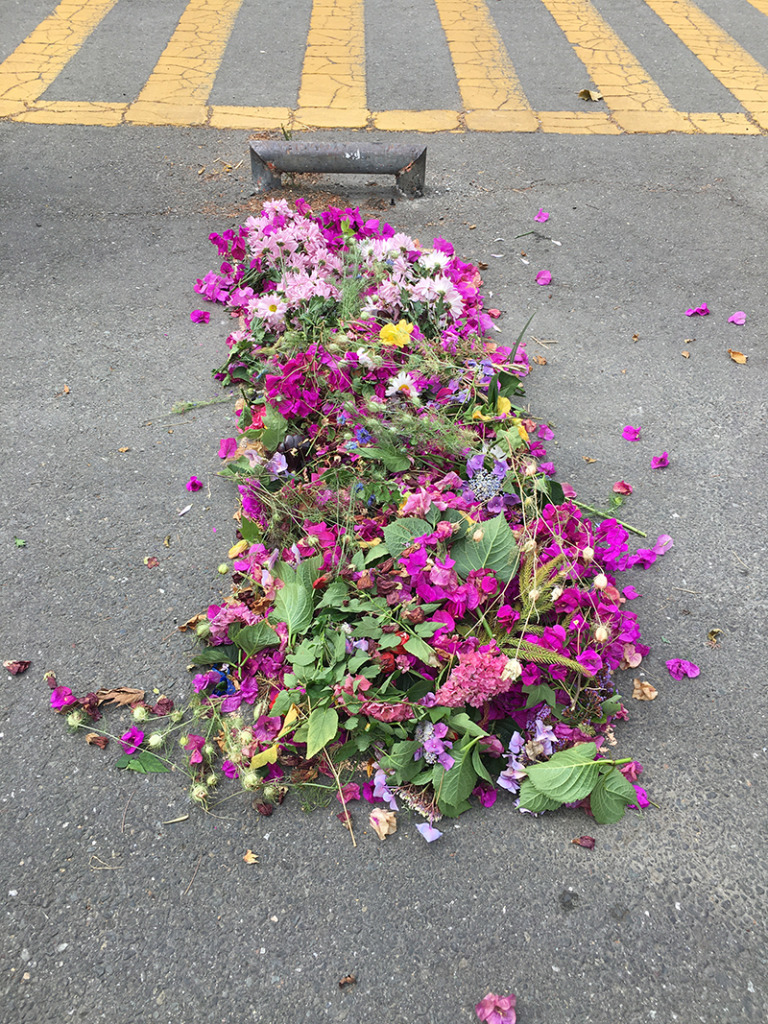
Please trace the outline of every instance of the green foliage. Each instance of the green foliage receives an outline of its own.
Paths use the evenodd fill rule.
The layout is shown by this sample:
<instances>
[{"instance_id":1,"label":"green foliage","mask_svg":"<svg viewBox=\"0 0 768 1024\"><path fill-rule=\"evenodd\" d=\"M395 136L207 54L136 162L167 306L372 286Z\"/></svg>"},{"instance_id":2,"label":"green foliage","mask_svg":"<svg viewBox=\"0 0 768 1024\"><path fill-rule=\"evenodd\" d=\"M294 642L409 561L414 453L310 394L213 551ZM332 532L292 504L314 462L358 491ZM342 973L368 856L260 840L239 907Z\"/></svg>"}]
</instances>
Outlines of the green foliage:
<instances>
[{"instance_id":1,"label":"green foliage","mask_svg":"<svg viewBox=\"0 0 768 1024\"><path fill-rule=\"evenodd\" d=\"M335 737L338 729L338 712L332 708L315 708L309 716L307 732L307 748L306 753L307 759L314 757Z\"/></svg>"},{"instance_id":2,"label":"green foliage","mask_svg":"<svg viewBox=\"0 0 768 1024\"><path fill-rule=\"evenodd\" d=\"M455 561L455 570L460 577L466 579L471 571L485 568L493 570L501 582L508 583L516 571L519 563L519 550L512 531L503 514L499 514L495 518L482 523L477 529L465 537L454 542L450 549L451 556Z\"/></svg>"},{"instance_id":3,"label":"green foliage","mask_svg":"<svg viewBox=\"0 0 768 1024\"><path fill-rule=\"evenodd\" d=\"M126 753L115 762L115 768L132 770L143 774L154 773L163 773L171 771L166 763L154 754L148 750L140 750L133 753Z\"/></svg>"},{"instance_id":4,"label":"green foliage","mask_svg":"<svg viewBox=\"0 0 768 1024\"><path fill-rule=\"evenodd\" d=\"M620 820L627 804L637 800L633 786L615 766L623 761L597 760L597 748L593 742L587 742L555 753L546 761L531 765L527 769L527 776L520 788L520 806L535 813L554 809L563 804L575 803L589 796L592 813L597 823L610 823Z\"/></svg>"}]
</instances>

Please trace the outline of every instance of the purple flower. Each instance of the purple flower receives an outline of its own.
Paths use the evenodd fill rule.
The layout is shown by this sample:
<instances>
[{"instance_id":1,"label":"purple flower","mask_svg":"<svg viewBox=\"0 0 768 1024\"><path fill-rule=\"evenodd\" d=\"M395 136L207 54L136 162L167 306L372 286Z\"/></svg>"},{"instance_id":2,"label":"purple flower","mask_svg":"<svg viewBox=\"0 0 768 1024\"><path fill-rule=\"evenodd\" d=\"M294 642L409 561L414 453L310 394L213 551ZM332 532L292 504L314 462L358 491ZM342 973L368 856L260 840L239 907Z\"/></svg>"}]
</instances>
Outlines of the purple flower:
<instances>
[{"instance_id":1,"label":"purple flower","mask_svg":"<svg viewBox=\"0 0 768 1024\"><path fill-rule=\"evenodd\" d=\"M589 648L576 656L576 661L588 672L594 674L598 672L603 666L602 658L593 649Z\"/></svg>"},{"instance_id":2,"label":"purple flower","mask_svg":"<svg viewBox=\"0 0 768 1024\"><path fill-rule=\"evenodd\" d=\"M541 440L550 440L554 438L554 433L550 427L545 423L541 423L538 428L537 432L538 436Z\"/></svg>"},{"instance_id":3,"label":"purple flower","mask_svg":"<svg viewBox=\"0 0 768 1024\"><path fill-rule=\"evenodd\" d=\"M668 453L664 452L661 456L654 456L651 460L651 468L655 469L668 467L669 461Z\"/></svg>"},{"instance_id":4,"label":"purple flower","mask_svg":"<svg viewBox=\"0 0 768 1024\"><path fill-rule=\"evenodd\" d=\"M540 208L537 213L534 217L534 221L539 223L543 223L547 221L549 217L549 213Z\"/></svg>"},{"instance_id":5,"label":"purple flower","mask_svg":"<svg viewBox=\"0 0 768 1024\"><path fill-rule=\"evenodd\" d=\"M698 315L703 316L709 315L710 312L705 302L701 306L688 309L686 312L686 316Z\"/></svg>"},{"instance_id":6,"label":"purple flower","mask_svg":"<svg viewBox=\"0 0 768 1024\"><path fill-rule=\"evenodd\" d=\"M236 765L230 760L227 759L222 762L222 772L227 778L234 779L239 778L239 771Z\"/></svg>"},{"instance_id":7,"label":"purple flower","mask_svg":"<svg viewBox=\"0 0 768 1024\"><path fill-rule=\"evenodd\" d=\"M515 1024L516 1020L515 1006L517 997L513 994L503 997L489 992L475 1007L478 1019L489 1024Z\"/></svg>"},{"instance_id":8,"label":"purple flower","mask_svg":"<svg viewBox=\"0 0 768 1024\"><path fill-rule=\"evenodd\" d=\"M640 437L640 433L642 428L638 428L627 425L622 429L622 438L629 441L634 442L638 441Z\"/></svg>"},{"instance_id":9,"label":"purple flower","mask_svg":"<svg viewBox=\"0 0 768 1024\"><path fill-rule=\"evenodd\" d=\"M743 325L746 320L746 315L744 311L737 311L728 318L728 322L730 322L739 325Z\"/></svg>"},{"instance_id":10,"label":"purple flower","mask_svg":"<svg viewBox=\"0 0 768 1024\"><path fill-rule=\"evenodd\" d=\"M201 490L204 486L202 482L196 476L192 476L186 484L186 488L188 492L196 492Z\"/></svg>"},{"instance_id":11,"label":"purple flower","mask_svg":"<svg viewBox=\"0 0 768 1024\"><path fill-rule=\"evenodd\" d=\"M430 843L440 838L444 834L435 828L428 822L423 822L416 825L417 830L422 834L426 841Z\"/></svg>"},{"instance_id":12,"label":"purple flower","mask_svg":"<svg viewBox=\"0 0 768 1024\"><path fill-rule=\"evenodd\" d=\"M483 807L489 808L495 804L498 795L497 790L486 783L481 783L472 790L472 795L476 796Z\"/></svg>"},{"instance_id":13,"label":"purple flower","mask_svg":"<svg viewBox=\"0 0 768 1024\"><path fill-rule=\"evenodd\" d=\"M358 783L351 782L342 787L341 792L337 792L336 797L344 805L351 800L360 800L360 788Z\"/></svg>"},{"instance_id":14,"label":"purple flower","mask_svg":"<svg viewBox=\"0 0 768 1024\"><path fill-rule=\"evenodd\" d=\"M546 286L550 284L552 280L552 276L550 271L546 270L542 270L537 273L535 280L538 285L542 286Z\"/></svg>"},{"instance_id":15,"label":"purple flower","mask_svg":"<svg viewBox=\"0 0 768 1024\"><path fill-rule=\"evenodd\" d=\"M129 754L135 752L143 742L145 733L136 726L133 726L120 737L120 743L125 753Z\"/></svg>"},{"instance_id":16,"label":"purple flower","mask_svg":"<svg viewBox=\"0 0 768 1024\"><path fill-rule=\"evenodd\" d=\"M269 743L277 736L281 729L282 725L282 720L280 716L268 716L262 715L257 720L253 728L254 738L262 742Z\"/></svg>"},{"instance_id":17,"label":"purple flower","mask_svg":"<svg viewBox=\"0 0 768 1024\"><path fill-rule=\"evenodd\" d=\"M669 659L666 663L669 672L672 677L679 680L686 676L694 678L700 675L700 668L693 663L684 659Z\"/></svg>"},{"instance_id":18,"label":"purple flower","mask_svg":"<svg viewBox=\"0 0 768 1024\"><path fill-rule=\"evenodd\" d=\"M210 312L202 310L195 310L190 314L190 318L193 323L208 323L210 320Z\"/></svg>"},{"instance_id":19,"label":"purple flower","mask_svg":"<svg viewBox=\"0 0 768 1024\"><path fill-rule=\"evenodd\" d=\"M73 694L70 688L63 686L59 686L52 690L50 697L51 707L55 710L59 711L64 707L76 703L76 699Z\"/></svg>"}]
</instances>

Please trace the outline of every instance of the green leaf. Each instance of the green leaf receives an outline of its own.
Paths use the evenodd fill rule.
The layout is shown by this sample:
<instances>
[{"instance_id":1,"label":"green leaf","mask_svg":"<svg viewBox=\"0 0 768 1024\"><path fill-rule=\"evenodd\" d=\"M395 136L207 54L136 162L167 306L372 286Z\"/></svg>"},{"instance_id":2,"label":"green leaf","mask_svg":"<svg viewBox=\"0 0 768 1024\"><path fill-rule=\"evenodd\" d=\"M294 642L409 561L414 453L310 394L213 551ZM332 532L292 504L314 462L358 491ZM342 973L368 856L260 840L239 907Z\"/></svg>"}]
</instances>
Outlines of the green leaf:
<instances>
[{"instance_id":1,"label":"green leaf","mask_svg":"<svg viewBox=\"0 0 768 1024\"><path fill-rule=\"evenodd\" d=\"M170 768L159 758L154 754L147 750L139 750L141 751L123 755L115 763L115 768L132 770L142 773L160 773L169 772Z\"/></svg>"},{"instance_id":2,"label":"green leaf","mask_svg":"<svg viewBox=\"0 0 768 1024\"><path fill-rule=\"evenodd\" d=\"M549 810L554 810L562 805L562 801L548 797L543 794L536 789L529 779L524 779L520 787L520 797L519 806L534 813L538 813Z\"/></svg>"},{"instance_id":3,"label":"green leaf","mask_svg":"<svg viewBox=\"0 0 768 1024\"><path fill-rule=\"evenodd\" d=\"M338 712L332 708L317 708L310 714L308 722L306 759L313 757L327 745L336 735L338 728Z\"/></svg>"},{"instance_id":4,"label":"green leaf","mask_svg":"<svg viewBox=\"0 0 768 1024\"><path fill-rule=\"evenodd\" d=\"M229 634L236 646L242 649L247 656L251 657L266 647L279 645L280 641L278 635L267 623L263 621L234 630L234 624L230 626Z\"/></svg>"},{"instance_id":5,"label":"green leaf","mask_svg":"<svg viewBox=\"0 0 768 1024\"><path fill-rule=\"evenodd\" d=\"M527 693L527 700L524 709L528 709L540 703L545 702L553 709L556 704L556 693L548 684L541 684L528 687L523 691Z\"/></svg>"},{"instance_id":6,"label":"green leaf","mask_svg":"<svg viewBox=\"0 0 768 1024\"><path fill-rule=\"evenodd\" d=\"M464 538L456 541L450 548L450 555L456 561L455 569L459 576L466 579L471 571L485 568L493 570L500 582L509 583L519 564L519 550L511 528L502 513L493 519L480 524ZM471 539L479 533L482 535L480 540Z\"/></svg>"},{"instance_id":7,"label":"green leaf","mask_svg":"<svg viewBox=\"0 0 768 1024\"><path fill-rule=\"evenodd\" d=\"M312 591L298 583L287 583L277 592L270 618L286 623L291 636L303 633L309 628L313 619L313 604Z\"/></svg>"},{"instance_id":8,"label":"green leaf","mask_svg":"<svg viewBox=\"0 0 768 1024\"><path fill-rule=\"evenodd\" d=\"M257 522L248 518L242 514L240 522L239 531L242 538L250 543L260 542L263 536L263 531Z\"/></svg>"},{"instance_id":9,"label":"green leaf","mask_svg":"<svg viewBox=\"0 0 768 1024\"><path fill-rule=\"evenodd\" d=\"M441 766L437 765L433 774L433 786L437 795L438 805L443 811L443 804L456 806L467 800L472 790L476 784L477 774L472 763L471 751L467 747L461 748L455 745L451 752L455 762L449 771L445 771Z\"/></svg>"},{"instance_id":10,"label":"green leaf","mask_svg":"<svg viewBox=\"0 0 768 1024\"><path fill-rule=\"evenodd\" d=\"M415 537L431 533L432 531L429 523L422 519L416 518L396 519L384 528L384 534L385 542L391 556L396 559L400 556L405 549L413 543Z\"/></svg>"},{"instance_id":11,"label":"green leaf","mask_svg":"<svg viewBox=\"0 0 768 1024\"><path fill-rule=\"evenodd\" d=\"M300 704L304 695L298 690L281 690L278 694L273 703L270 712L273 715L281 715L287 711L293 704Z\"/></svg>"},{"instance_id":12,"label":"green leaf","mask_svg":"<svg viewBox=\"0 0 768 1024\"><path fill-rule=\"evenodd\" d=\"M590 795L590 805L595 821L601 824L617 822L622 818L627 804L637 802L637 795L632 785L621 773L617 768L613 767L609 772L600 775L596 784Z\"/></svg>"},{"instance_id":13,"label":"green leaf","mask_svg":"<svg viewBox=\"0 0 768 1024\"><path fill-rule=\"evenodd\" d=\"M404 453L399 452L393 445L382 444L357 449L357 453L363 457L383 462L386 468L394 473L406 471L410 466L410 460Z\"/></svg>"},{"instance_id":14,"label":"green leaf","mask_svg":"<svg viewBox=\"0 0 768 1024\"><path fill-rule=\"evenodd\" d=\"M322 598L317 606L318 610L327 607L341 607L349 589L346 583L342 580L336 580L328 585L322 593Z\"/></svg>"},{"instance_id":15,"label":"green leaf","mask_svg":"<svg viewBox=\"0 0 768 1024\"><path fill-rule=\"evenodd\" d=\"M471 806L468 800L461 801L458 805L451 805L442 800L439 803L440 810L443 816L449 818L457 818L463 813L470 809Z\"/></svg>"},{"instance_id":16,"label":"green leaf","mask_svg":"<svg viewBox=\"0 0 768 1024\"><path fill-rule=\"evenodd\" d=\"M434 652L424 640L417 636L412 635L404 644L405 650L416 657L425 664L435 666L439 663Z\"/></svg>"},{"instance_id":17,"label":"green leaf","mask_svg":"<svg viewBox=\"0 0 768 1024\"><path fill-rule=\"evenodd\" d=\"M484 764L480 752L479 748L476 744L472 749L472 764L475 771L479 777L490 783L493 783L493 779Z\"/></svg>"},{"instance_id":18,"label":"green leaf","mask_svg":"<svg viewBox=\"0 0 768 1024\"><path fill-rule=\"evenodd\" d=\"M448 721L451 728L463 733L472 737L483 737L487 735L487 732L470 718L464 711L459 713L452 715Z\"/></svg>"},{"instance_id":19,"label":"green leaf","mask_svg":"<svg viewBox=\"0 0 768 1024\"><path fill-rule=\"evenodd\" d=\"M277 409L270 404L266 404L263 416L264 428L261 439L262 443L267 451L274 452L278 446L285 438L288 426L288 422Z\"/></svg>"},{"instance_id":20,"label":"green leaf","mask_svg":"<svg viewBox=\"0 0 768 1024\"><path fill-rule=\"evenodd\" d=\"M546 762L531 765L527 768L528 776L533 786L542 794L563 803L575 802L587 796L596 785L600 765L594 761L598 751L594 742L577 744L573 747L557 752Z\"/></svg>"},{"instance_id":21,"label":"green leaf","mask_svg":"<svg viewBox=\"0 0 768 1024\"><path fill-rule=\"evenodd\" d=\"M421 744L417 739L395 743L391 749L390 753L378 759L380 766L386 773L393 772L397 782L409 781L419 773L423 767L423 762L414 760L414 754Z\"/></svg>"},{"instance_id":22,"label":"green leaf","mask_svg":"<svg viewBox=\"0 0 768 1024\"><path fill-rule=\"evenodd\" d=\"M226 645L212 646L207 648L197 655L191 661L192 667L208 667L223 664L238 664L239 658L239 648L234 644L224 644Z\"/></svg>"}]
</instances>

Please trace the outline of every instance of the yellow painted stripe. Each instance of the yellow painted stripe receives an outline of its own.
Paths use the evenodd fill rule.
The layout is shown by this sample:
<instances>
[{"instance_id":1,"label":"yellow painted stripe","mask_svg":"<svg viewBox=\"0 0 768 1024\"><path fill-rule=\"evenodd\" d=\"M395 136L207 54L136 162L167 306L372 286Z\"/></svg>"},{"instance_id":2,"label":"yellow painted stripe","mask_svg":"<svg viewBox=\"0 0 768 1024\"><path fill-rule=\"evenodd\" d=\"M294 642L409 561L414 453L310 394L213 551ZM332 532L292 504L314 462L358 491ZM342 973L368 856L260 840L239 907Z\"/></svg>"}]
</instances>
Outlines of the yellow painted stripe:
<instances>
[{"instance_id":1,"label":"yellow painted stripe","mask_svg":"<svg viewBox=\"0 0 768 1024\"><path fill-rule=\"evenodd\" d=\"M768 72L735 40L702 11L688 0L646 0L647 4L680 39L684 44L764 128L768 126Z\"/></svg>"},{"instance_id":2,"label":"yellow painted stripe","mask_svg":"<svg viewBox=\"0 0 768 1024\"><path fill-rule=\"evenodd\" d=\"M669 131L673 125L679 130L685 130L685 118L677 113L667 97L589 0L542 0L548 9L585 67L587 72L620 125L624 127L623 113L642 114L642 118L632 117L632 130L647 131Z\"/></svg>"},{"instance_id":3,"label":"yellow painted stripe","mask_svg":"<svg viewBox=\"0 0 768 1024\"><path fill-rule=\"evenodd\" d=\"M319 114L324 110L338 111L343 110L362 112L366 109L364 0L314 0L312 10L299 91L297 117L305 110ZM337 115L329 113L329 118L332 122Z\"/></svg>"},{"instance_id":4,"label":"yellow painted stripe","mask_svg":"<svg viewBox=\"0 0 768 1024\"><path fill-rule=\"evenodd\" d=\"M768 16L768 0L747 0L751 5L761 13Z\"/></svg>"},{"instance_id":5,"label":"yellow painted stripe","mask_svg":"<svg viewBox=\"0 0 768 1024\"><path fill-rule=\"evenodd\" d=\"M128 108L127 119L135 123L188 124L205 122L208 115L206 104L243 0L190 0L182 15L172 36L136 101Z\"/></svg>"},{"instance_id":6,"label":"yellow painted stripe","mask_svg":"<svg viewBox=\"0 0 768 1024\"><path fill-rule=\"evenodd\" d=\"M17 113L36 101L60 73L91 33L114 6L117 0L93 0L77 2L65 0L0 64L0 116Z\"/></svg>"},{"instance_id":7,"label":"yellow painted stripe","mask_svg":"<svg viewBox=\"0 0 768 1024\"><path fill-rule=\"evenodd\" d=\"M538 126L511 62L505 46L484 0L435 0L436 5L449 48L464 109L468 111L488 111L517 113L524 112L524 117L516 119L529 125L529 130L535 130Z\"/></svg>"}]
</instances>

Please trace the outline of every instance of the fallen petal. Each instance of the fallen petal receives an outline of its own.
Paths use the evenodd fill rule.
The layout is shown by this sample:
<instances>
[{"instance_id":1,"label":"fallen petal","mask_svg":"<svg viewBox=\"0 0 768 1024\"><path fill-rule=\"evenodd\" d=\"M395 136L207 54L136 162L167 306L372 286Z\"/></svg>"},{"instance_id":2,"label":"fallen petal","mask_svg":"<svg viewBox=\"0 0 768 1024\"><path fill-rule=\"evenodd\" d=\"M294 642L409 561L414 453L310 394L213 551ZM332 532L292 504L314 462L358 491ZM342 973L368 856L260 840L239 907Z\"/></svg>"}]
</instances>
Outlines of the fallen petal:
<instances>
[{"instance_id":1,"label":"fallen petal","mask_svg":"<svg viewBox=\"0 0 768 1024\"><path fill-rule=\"evenodd\" d=\"M541 223L546 222L549 218L549 213L540 208L537 213L534 217L534 221Z\"/></svg>"},{"instance_id":2,"label":"fallen petal","mask_svg":"<svg viewBox=\"0 0 768 1024\"><path fill-rule=\"evenodd\" d=\"M669 464L668 452L664 452L661 456L654 456L651 460L651 468L655 469L660 468L666 468Z\"/></svg>"},{"instance_id":3,"label":"fallen petal","mask_svg":"<svg viewBox=\"0 0 768 1024\"><path fill-rule=\"evenodd\" d=\"M580 836L571 840L571 843L588 849L594 849L596 840L590 836Z\"/></svg>"},{"instance_id":4,"label":"fallen petal","mask_svg":"<svg viewBox=\"0 0 768 1024\"><path fill-rule=\"evenodd\" d=\"M432 842L442 837L443 833L432 826L427 822L423 822L416 825L417 830L420 832L427 842Z\"/></svg>"},{"instance_id":5,"label":"fallen petal","mask_svg":"<svg viewBox=\"0 0 768 1024\"><path fill-rule=\"evenodd\" d=\"M542 286L546 286L550 284L552 280L551 272L547 270L542 270L537 273L535 280L538 285Z\"/></svg>"},{"instance_id":6,"label":"fallen petal","mask_svg":"<svg viewBox=\"0 0 768 1024\"><path fill-rule=\"evenodd\" d=\"M27 671L31 664L31 661L25 661L21 660L13 661L3 661L3 667L12 675L20 675Z\"/></svg>"},{"instance_id":7,"label":"fallen petal","mask_svg":"<svg viewBox=\"0 0 768 1024\"><path fill-rule=\"evenodd\" d=\"M730 322L739 325L743 325L746 320L746 315L744 311L737 311L728 318L728 322Z\"/></svg>"},{"instance_id":8,"label":"fallen petal","mask_svg":"<svg viewBox=\"0 0 768 1024\"><path fill-rule=\"evenodd\" d=\"M633 493L633 489L631 485L630 485L624 481L617 481L613 486L612 490L616 493L623 495L629 495Z\"/></svg>"}]
</instances>

